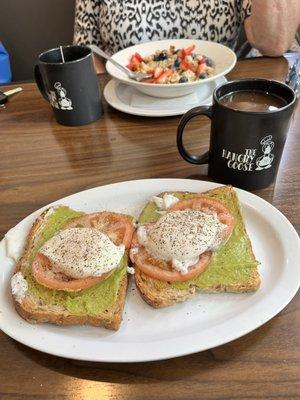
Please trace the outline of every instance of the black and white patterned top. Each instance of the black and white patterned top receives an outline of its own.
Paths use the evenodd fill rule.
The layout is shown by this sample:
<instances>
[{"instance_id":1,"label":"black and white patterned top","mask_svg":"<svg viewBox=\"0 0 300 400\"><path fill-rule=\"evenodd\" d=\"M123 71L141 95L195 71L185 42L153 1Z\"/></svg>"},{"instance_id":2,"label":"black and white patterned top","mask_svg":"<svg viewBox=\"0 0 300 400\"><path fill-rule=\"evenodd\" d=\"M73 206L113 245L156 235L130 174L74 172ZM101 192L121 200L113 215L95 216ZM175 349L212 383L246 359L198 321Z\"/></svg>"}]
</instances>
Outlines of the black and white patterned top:
<instances>
[{"instance_id":1,"label":"black and white patterned top","mask_svg":"<svg viewBox=\"0 0 300 400\"><path fill-rule=\"evenodd\" d=\"M250 14L251 0L76 0L76 7L74 37L74 42L78 44L96 44L108 53L112 54L123 48L142 42L163 39L189 38L215 41L234 48L236 43L240 28L246 17Z\"/></svg>"}]
</instances>

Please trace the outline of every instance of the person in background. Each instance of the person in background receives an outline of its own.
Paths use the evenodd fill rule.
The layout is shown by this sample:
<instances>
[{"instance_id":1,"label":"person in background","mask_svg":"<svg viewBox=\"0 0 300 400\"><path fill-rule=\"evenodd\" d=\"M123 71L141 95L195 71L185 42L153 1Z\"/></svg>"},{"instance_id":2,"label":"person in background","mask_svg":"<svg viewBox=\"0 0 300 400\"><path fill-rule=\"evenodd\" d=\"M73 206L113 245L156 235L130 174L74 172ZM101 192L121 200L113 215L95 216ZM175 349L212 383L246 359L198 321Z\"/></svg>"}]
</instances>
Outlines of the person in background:
<instances>
[{"instance_id":1,"label":"person in background","mask_svg":"<svg viewBox=\"0 0 300 400\"><path fill-rule=\"evenodd\" d=\"M240 30L244 26L246 37L251 46L257 49L261 54L269 56L280 56L288 49L294 38L300 22L300 0L158 0L154 1L148 0L88 0L76 0L76 5L74 35L74 44L96 44L110 55L124 48L141 42L165 39L176 39L180 38L199 39L214 41L221 43L235 49ZM104 69L103 64L97 59L96 64L96 70L101 73Z\"/></svg>"}]
</instances>

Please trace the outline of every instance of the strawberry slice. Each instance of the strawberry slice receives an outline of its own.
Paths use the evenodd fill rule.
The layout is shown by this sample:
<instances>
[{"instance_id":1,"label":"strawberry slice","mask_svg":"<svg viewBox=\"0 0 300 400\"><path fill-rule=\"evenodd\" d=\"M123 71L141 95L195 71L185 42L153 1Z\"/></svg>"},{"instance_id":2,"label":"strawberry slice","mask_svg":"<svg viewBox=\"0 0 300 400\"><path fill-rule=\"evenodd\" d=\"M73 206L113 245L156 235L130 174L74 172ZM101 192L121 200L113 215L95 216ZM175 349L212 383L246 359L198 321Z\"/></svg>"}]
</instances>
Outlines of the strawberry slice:
<instances>
[{"instance_id":1,"label":"strawberry slice","mask_svg":"<svg viewBox=\"0 0 300 400\"><path fill-rule=\"evenodd\" d=\"M140 61L138 62L142 62L143 60L142 56L137 52L136 52L134 56Z\"/></svg>"},{"instance_id":2,"label":"strawberry slice","mask_svg":"<svg viewBox=\"0 0 300 400\"><path fill-rule=\"evenodd\" d=\"M172 76L173 71L170 69L165 70L156 80L155 78L155 83L160 83L158 84L165 83L167 79L171 74Z\"/></svg>"},{"instance_id":3,"label":"strawberry slice","mask_svg":"<svg viewBox=\"0 0 300 400\"><path fill-rule=\"evenodd\" d=\"M127 68L134 71L134 70L138 69L138 67L141 62L136 56L136 54L131 57L130 62L127 66Z\"/></svg>"},{"instance_id":4,"label":"strawberry slice","mask_svg":"<svg viewBox=\"0 0 300 400\"><path fill-rule=\"evenodd\" d=\"M163 69L160 67L156 67L154 70L153 76L155 79L159 78L159 76L163 73Z\"/></svg>"},{"instance_id":5,"label":"strawberry slice","mask_svg":"<svg viewBox=\"0 0 300 400\"><path fill-rule=\"evenodd\" d=\"M192 45L182 50L183 54L183 58L184 57L191 54L194 50L195 49L195 45Z\"/></svg>"},{"instance_id":6,"label":"strawberry slice","mask_svg":"<svg viewBox=\"0 0 300 400\"><path fill-rule=\"evenodd\" d=\"M198 76L203 72L205 71L207 67L206 63L202 63L200 64L199 64L196 70L196 75Z\"/></svg>"},{"instance_id":7,"label":"strawberry slice","mask_svg":"<svg viewBox=\"0 0 300 400\"><path fill-rule=\"evenodd\" d=\"M143 82L148 83L154 83L155 81L155 79L153 78L146 78L148 79L144 79Z\"/></svg>"},{"instance_id":8,"label":"strawberry slice","mask_svg":"<svg viewBox=\"0 0 300 400\"><path fill-rule=\"evenodd\" d=\"M185 60L183 60L180 65L180 68L185 71L188 70L192 70L190 71L196 72L196 70L194 66L192 64Z\"/></svg>"}]
</instances>

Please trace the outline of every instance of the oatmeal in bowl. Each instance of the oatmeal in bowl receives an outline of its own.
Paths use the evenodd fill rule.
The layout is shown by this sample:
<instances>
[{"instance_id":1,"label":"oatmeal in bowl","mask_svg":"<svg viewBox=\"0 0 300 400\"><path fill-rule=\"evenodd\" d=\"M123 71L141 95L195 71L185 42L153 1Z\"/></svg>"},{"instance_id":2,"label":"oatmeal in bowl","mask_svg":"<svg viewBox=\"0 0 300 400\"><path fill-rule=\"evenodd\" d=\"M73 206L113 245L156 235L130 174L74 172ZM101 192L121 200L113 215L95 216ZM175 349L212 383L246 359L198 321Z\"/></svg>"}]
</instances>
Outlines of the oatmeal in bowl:
<instances>
[{"instance_id":1,"label":"oatmeal in bowl","mask_svg":"<svg viewBox=\"0 0 300 400\"><path fill-rule=\"evenodd\" d=\"M206 55L195 52L196 45L192 44L191 46L179 49L172 45L167 49L158 50L152 55L143 57L137 52L132 55L127 68L135 72L151 74L152 76L142 81L146 83L167 84L172 84L194 82L200 79L205 79L212 76L214 72L214 61Z\"/></svg>"},{"instance_id":2,"label":"oatmeal in bowl","mask_svg":"<svg viewBox=\"0 0 300 400\"><path fill-rule=\"evenodd\" d=\"M212 42L199 40L181 39L173 39L171 40L165 40L141 43L122 50L113 55L112 58L124 66L135 72L146 72L151 74L149 78L140 82L134 80L129 78L126 73L120 70L108 61L106 67L109 74L115 79L127 85L133 86L137 90L151 96L161 98L173 98L187 95L201 89L202 85L214 81L228 73L234 66L236 62L236 57L234 52L224 45Z\"/></svg>"}]
</instances>

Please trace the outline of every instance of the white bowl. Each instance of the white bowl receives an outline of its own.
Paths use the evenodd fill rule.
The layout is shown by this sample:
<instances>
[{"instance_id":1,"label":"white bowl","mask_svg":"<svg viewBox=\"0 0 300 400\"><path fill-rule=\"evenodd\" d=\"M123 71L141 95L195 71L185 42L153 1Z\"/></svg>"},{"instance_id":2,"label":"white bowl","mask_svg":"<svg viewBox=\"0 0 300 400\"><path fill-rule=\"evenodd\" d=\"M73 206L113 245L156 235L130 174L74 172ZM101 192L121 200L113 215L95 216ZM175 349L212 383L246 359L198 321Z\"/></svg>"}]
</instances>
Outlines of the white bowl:
<instances>
[{"instance_id":1,"label":"white bowl","mask_svg":"<svg viewBox=\"0 0 300 400\"><path fill-rule=\"evenodd\" d=\"M122 50L113 55L112 58L125 66L129 63L131 56L137 51L142 57L154 54L156 50L161 50L168 49L172 44L176 48L185 48L195 44L195 52L206 55L214 61L215 65L215 71L214 75L208 78L193 82L170 84L154 84L136 81L131 79L124 73L108 61L106 67L109 74L117 80L129 85L133 86L138 90L148 95L163 98L171 98L183 96L192 93L198 89L200 85L215 80L219 77L223 76L234 68L236 61L236 56L234 52L224 45L208 41L185 39L177 39L173 40L165 40L142 43Z\"/></svg>"}]
</instances>

